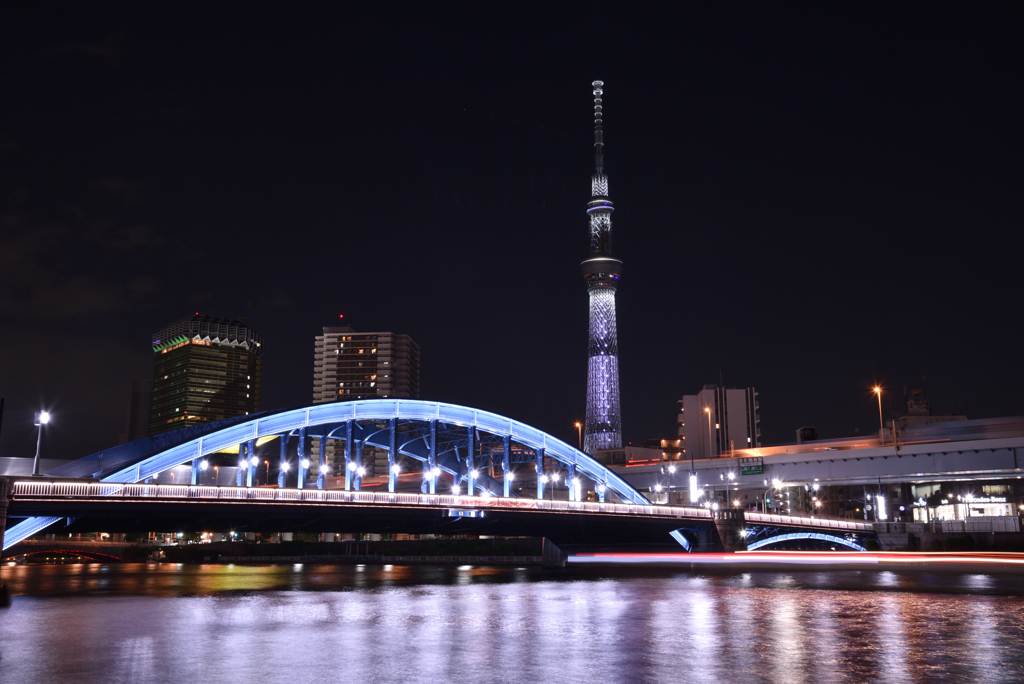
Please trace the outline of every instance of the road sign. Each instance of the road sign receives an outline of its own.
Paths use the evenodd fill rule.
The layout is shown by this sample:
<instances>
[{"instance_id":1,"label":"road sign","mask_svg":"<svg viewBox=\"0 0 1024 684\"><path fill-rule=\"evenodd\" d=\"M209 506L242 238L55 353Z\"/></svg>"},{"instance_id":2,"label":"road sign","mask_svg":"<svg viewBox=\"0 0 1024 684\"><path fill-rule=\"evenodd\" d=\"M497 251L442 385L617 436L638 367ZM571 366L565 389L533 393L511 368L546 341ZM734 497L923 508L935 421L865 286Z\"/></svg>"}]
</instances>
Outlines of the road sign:
<instances>
[{"instance_id":1,"label":"road sign","mask_svg":"<svg viewBox=\"0 0 1024 684\"><path fill-rule=\"evenodd\" d=\"M752 475L763 475L763 465L752 465L748 466L744 465L745 466L741 466L741 476Z\"/></svg>"}]
</instances>

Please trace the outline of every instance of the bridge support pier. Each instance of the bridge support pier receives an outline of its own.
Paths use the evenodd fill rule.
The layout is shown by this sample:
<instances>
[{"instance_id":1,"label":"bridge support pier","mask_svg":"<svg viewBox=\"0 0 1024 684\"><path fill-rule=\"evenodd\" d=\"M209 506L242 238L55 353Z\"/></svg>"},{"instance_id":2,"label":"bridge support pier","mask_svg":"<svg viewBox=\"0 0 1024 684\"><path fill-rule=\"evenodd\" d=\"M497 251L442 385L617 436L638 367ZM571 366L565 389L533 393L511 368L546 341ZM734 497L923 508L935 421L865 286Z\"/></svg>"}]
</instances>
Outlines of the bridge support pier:
<instances>
[{"instance_id":1,"label":"bridge support pier","mask_svg":"<svg viewBox=\"0 0 1024 684\"><path fill-rule=\"evenodd\" d=\"M576 477L575 464L567 464L567 475L568 495L569 501L575 501L579 500L579 496L578 487L576 483Z\"/></svg>"},{"instance_id":2,"label":"bridge support pier","mask_svg":"<svg viewBox=\"0 0 1024 684\"><path fill-rule=\"evenodd\" d=\"M745 517L742 510L721 510L712 512L716 530L724 552L747 551L746 537L743 533L745 529Z\"/></svg>"},{"instance_id":3,"label":"bridge support pier","mask_svg":"<svg viewBox=\"0 0 1024 684\"><path fill-rule=\"evenodd\" d=\"M244 482L245 470L247 468L248 460L244 453L244 446L239 443L238 450L238 468L236 474L236 487L242 487Z\"/></svg>"},{"instance_id":4,"label":"bridge support pier","mask_svg":"<svg viewBox=\"0 0 1024 684\"><path fill-rule=\"evenodd\" d=\"M197 458L192 460L191 465L191 485L194 486L198 484L198 480L200 471L200 466L201 458Z\"/></svg>"}]
</instances>

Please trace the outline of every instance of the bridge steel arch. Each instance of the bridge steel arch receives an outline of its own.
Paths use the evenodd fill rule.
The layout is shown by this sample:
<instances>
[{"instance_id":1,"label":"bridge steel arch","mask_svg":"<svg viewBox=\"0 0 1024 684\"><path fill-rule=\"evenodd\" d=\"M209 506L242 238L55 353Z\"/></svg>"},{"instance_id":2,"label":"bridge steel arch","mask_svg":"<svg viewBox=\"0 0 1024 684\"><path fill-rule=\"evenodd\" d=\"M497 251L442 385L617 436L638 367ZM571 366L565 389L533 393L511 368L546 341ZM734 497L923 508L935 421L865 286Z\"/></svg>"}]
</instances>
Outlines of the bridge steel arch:
<instances>
[{"instance_id":1,"label":"bridge steel arch","mask_svg":"<svg viewBox=\"0 0 1024 684\"><path fill-rule=\"evenodd\" d=\"M819 540L841 545L854 550L862 552L868 551L865 547L851 540L836 536L827 534L810 532L798 532L781 534L759 540L748 544L747 550L750 551L765 547L776 543L793 540Z\"/></svg>"},{"instance_id":2,"label":"bridge steel arch","mask_svg":"<svg viewBox=\"0 0 1024 684\"><path fill-rule=\"evenodd\" d=\"M133 483L144 481L174 467L192 463L194 478L204 457L240 446L248 458L257 439L282 437L282 463L289 438L299 436L299 487L305 483L306 469L300 463L311 455L304 452L306 438L319 437L321 474L325 463L325 450L327 439L345 439L345 488L360 489L359 469L363 444L387 450L390 465L395 464L397 455L422 463L423 481L421 492L434 494L438 471L449 473L457 484L466 482L469 495L478 486L488 495L512 497L513 465L529 464L537 483L538 498L542 498L546 479L545 464L554 463L564 471L570 484L570 499L582 499L581 476L592 481L602 503L608 491L625 503L651 505L647 499L620 477L582 451L534 427L494 413L448 403L406 399L376 399L359 401L328 403L256 416L159 451L100 478L102 482ZM29 518L6 530L4 548L41 531L62 518ZM485 476L482 469L494 467L502 471L501 481ZM395 491L395 471L389 473L389 490ZM324 477L318 477L318 486L323 488ZM378 427L386 420L387 428Z\"/></svg>"}]
</instances>

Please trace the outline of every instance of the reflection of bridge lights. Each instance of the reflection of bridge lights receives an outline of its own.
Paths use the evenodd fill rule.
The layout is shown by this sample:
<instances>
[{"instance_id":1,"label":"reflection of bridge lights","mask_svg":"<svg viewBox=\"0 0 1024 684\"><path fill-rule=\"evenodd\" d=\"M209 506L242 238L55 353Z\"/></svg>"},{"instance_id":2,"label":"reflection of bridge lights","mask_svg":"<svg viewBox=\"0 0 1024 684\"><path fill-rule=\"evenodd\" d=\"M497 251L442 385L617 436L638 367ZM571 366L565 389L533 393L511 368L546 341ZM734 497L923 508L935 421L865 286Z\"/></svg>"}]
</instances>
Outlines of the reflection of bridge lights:
<instances>
[{"instance_id":1,"label":"reflection of bridge lights","mask_svg":"<svg viewBox=\"0 0 1024 684\"><path fill-rule=\"evenodd\" d=\"M310 462L308 458L303 458L301 464L304 469L305 469L309 468Z\"/></svg>"},{"instance_id":2,"label":"reflection of bridge lights","mask_svg":"<svg viewBox=\"0 0 1024 684\"><path fill-rule=\"evenodd\" d=\"M204 471L208 469L209 465L208 461L204 460L203 459L200 463L200 469Z\"/></svg>"},{"instance_id":3,"label":"reflection of bridge lights","mask_svg":"<svg viewBox=\"0 0 1024 684\"><path fill-rule=\"evenodd\" d=\"M479 471L474 469L475 470L471 470L469 474L470 478L475 479L477 479L479 475Z\"/></svg>"}]
</instances>

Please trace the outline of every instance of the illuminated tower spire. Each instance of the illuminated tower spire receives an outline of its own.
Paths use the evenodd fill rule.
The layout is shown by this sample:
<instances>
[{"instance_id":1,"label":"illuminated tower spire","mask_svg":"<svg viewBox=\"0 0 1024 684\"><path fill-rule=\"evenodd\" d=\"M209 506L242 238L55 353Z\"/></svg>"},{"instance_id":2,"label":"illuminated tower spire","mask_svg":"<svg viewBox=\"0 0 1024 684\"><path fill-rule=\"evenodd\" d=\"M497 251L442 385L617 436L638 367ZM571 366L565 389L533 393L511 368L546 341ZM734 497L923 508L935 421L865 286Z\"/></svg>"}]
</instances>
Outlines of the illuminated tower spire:
<instances>
[{"instance_id":1,"label":"illuminated tower spire","mask_svg":"<svg viewBox=\"0 0 1024 684\"><path fill-rule=\"evenodd\" d=\"M615 292L622 270L622 262L612 256L612 235L611 214L614 209L608 195L608 180L604 173L602 115L603 81L593 81L595 119L595 172L592 178L592 197L587 210L590 226L590 255L581 265L589 296L590 311L588 366L587 405L583 450L592 455L599 450L622 447L617 341L615 309Z\"/></svg>"}]
</instances>

